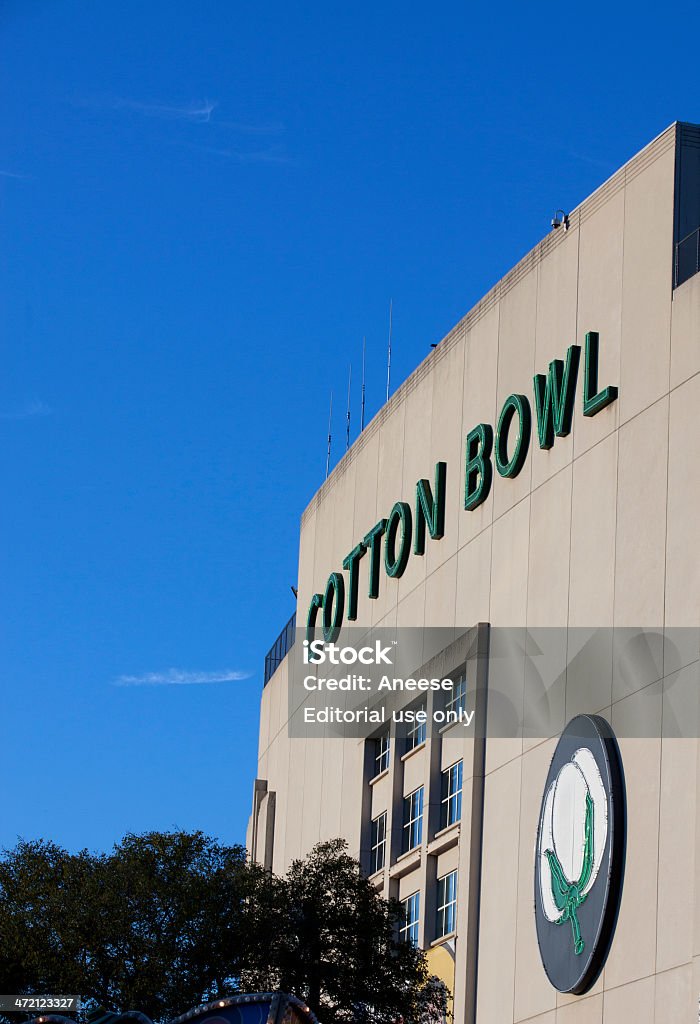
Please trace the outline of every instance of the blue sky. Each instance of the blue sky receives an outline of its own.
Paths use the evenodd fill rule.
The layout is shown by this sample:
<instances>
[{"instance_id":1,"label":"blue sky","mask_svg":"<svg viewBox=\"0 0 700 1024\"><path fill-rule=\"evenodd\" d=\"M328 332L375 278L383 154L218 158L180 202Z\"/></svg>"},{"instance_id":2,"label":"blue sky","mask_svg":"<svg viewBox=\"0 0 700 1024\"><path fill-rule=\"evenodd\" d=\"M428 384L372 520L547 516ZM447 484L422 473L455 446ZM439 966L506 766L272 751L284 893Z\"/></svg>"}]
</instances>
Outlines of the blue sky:
<instances>
[{"instance_id":1,"label":"blue sky","mask_svg":"<svg viewBox=\"0 0 700 1024\"><path fill-rule=\"evenodd\" d=\"M299 515L324 477L329 390L335 389L335 460L343 448L348 361L358 382L363 334L367 337L367 408L372 416L383 402L389 298L394 304L393 381L398 384L484 292L546 233L555 208L572 208L672 120L700 121L697 75L697 7L590 4L564 13L560 4L443 5L280 3L5 0L0 15L0 304L3 372L0 376L2 744L0 748L0 846L41 835L75 848L107 848L127 830L203 828L227 842L244 841L256 761L258 712L264 654L294 609ZM353 395L353 435L359 420L358 386Z\"/></svg>"}]
</instances>

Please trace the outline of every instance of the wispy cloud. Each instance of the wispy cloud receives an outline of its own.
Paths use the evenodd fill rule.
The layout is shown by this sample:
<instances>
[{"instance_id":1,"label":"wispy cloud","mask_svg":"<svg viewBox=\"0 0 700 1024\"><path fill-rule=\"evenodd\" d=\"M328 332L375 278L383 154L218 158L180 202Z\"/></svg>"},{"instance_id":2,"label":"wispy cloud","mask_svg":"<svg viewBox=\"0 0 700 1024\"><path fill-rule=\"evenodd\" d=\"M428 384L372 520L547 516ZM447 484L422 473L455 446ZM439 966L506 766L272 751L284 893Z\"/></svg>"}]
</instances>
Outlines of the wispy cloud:
<instances>
[{"instance_id":1,"label":"wispy cloud","mask_svg":"<svg viewBox=\"0 0 700 1024\"><path fill-rule=\"evenodd\" d=\"M168 121L179 121L200 124L209 124L222 131L241 135L264 136L280 136L287 130L282 122L266 121L257 122L232 120L213 115L219 104L206 99L177 104L137 100L124 97L94 97L76 101L78 106L129 112L152 118Z\"/></svg>"},{"instance_id":2,"label":"wispy cloud","mask_svg":"<svg viewBox=\"0 0 700 1024\"><path fill-rule=\"evenodd\" d=\"M249 678L251 673L242 671L226 669L217 671L190 671L173 668L164 671L143 673L139 675L122 675L113 680L113 685L124 687L140 686L200 685L231 682Z\"/></svg>"},{"instance_id":3,"label":"wispy cloud","mask_svg":"<svg viewBox=\"0 0 700 1024\"><path fill-rule=\"evenodd\" d=\"M116 97L110 104L113 109L130 111L149 117L172 121L184 121L192 123L209 123L216 104L207 100L201 101L193 101L189 103L176 105L153 102L145 102Z\"/></svg>"},{"instance_id":4,"label":"wispy cloud","mask_svg":"<svg viewBox=\"0 0 700 1024\"><path fill-rule=\"evenodd\" d=\"M196 151L241 164L266 164L289 165L299 162L289 155L281 139L286 130L284 124L272 121L254 122L234 120L219 116L218 104L207 99L188 102L183 104L146 101L112 96L76 100L79 106L122 112L152 119L180 124L182 129L161 140L167 144L183 145ZM205 127L201 132L196 128L196 139L184 129L186 124Z\"/></svg>"},{"instance_id":5,"label":"wispy cloud","mask_svg":"<svg viewBox=\"0 0 700 1024\"><path fill-rule=\"evenodd\" d=\"M571 158L604 170L610 172L615 169L615 163L609 160L600 159L580 152L576 150L566 147L565 151Z\"/></svg>"},{"instance_id":6,"label":"wispy cloud","mask_svg":"<svg viewBox=\"0 0 700 1024\"><path fill-rule=\"evenodd\" d=\"M35 398L22 405L10 408L0 409L0 419L7 420L20 420L38 417L44 417L50 415L52 411L49 405L42 400Z\"/></svg>"},{"instance_id":7,"label":"wispy cloud","mask_svg":"<svg viewBox=\"0 0 700 1024\"><path fill-rule=\"evenodd\" d=\"M185 144L191 149L204 153L244 164L266 163L271 164L283 164L290 165L298 162L295 158L289 155L284 148L278 145L269 146L264 149L250 150L241 150L229 147L222 148L195 144Z\"/></svg>"},{"instance_id":8,"label":"wispy cloud","mask_svg":"<svg viewBox=\"0 0 700 1024\"><path fill-rule=\"evenodd\" d=\"M0 169L0 177L3 177L18 180L28 180L30 176L23 174L19 173L10 171L4 169Z\"/></svg>"},{"instance_id":9,"label":"wispy cloud","mask_svg":"<svg viewBox=\"0 0 700 1024\"><path fill-rule=\"evenodd\" d=\"M598 168L613 170L615 165L608 160L600 159L592 155L573 148L564 141L553 135L548 130L547 133L520 130L515 128L509 128L509 136L519 139L529 144L558 152L567 156L571 159L585 163Z\"/></svg>"},{"instance_id":10,"label":"wispy cloud","mask_svg":"<svg viewBox=\"0 0 700 1024\"><path fill-rule=\"evenodd\" d=\"M269 122L253 123L222 120L217 118L216 123L219 127L243 134L256 135L282 135L286 130L284 124L277 122Z\"/></svg>"}]
</instances>

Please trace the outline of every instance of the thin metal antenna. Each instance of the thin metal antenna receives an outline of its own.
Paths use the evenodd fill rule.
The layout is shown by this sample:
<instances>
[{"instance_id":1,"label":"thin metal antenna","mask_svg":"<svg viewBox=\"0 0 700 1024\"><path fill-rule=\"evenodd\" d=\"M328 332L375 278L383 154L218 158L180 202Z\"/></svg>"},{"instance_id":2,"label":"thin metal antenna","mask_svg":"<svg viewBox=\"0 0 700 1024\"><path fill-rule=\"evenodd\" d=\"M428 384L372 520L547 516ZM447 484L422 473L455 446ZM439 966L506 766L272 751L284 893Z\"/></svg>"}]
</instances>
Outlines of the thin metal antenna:
<instances>
[{"instance_id":1,"label":"thin metal antenna","mask_svg":"<svg viewBox=\"0 0 700 1024\"><path fill-rule=\"evenodd\" d=\"M387 377L386 399L388 403L390 395L390 385L391 363L392 331L393 299L390 299L389 322L388 356Z\"/></svg>"},{"instance_id":2,"label":"thin metal antenna","mask_svg":"<svg viewBox=\"0 0 700 1024\"><path fill-rule=\"evenodd\" d=\"M361 400L361 417L360 432L364 431L365 413L365 361L366 337L363 337L362 364L362 377Z\"/></svg>"},{"instance_id":3,"label":"thin metal antenna","mask_svg":"<svg viewBox=\"0 0 700 1024\"><path fill-rule=\"evenodd\" d=\"M331 455L331 432L332 416L333 394L331 390L330 395L329 422L328 427L327 457L326 464L326 479L329 474Z\"/></svg>"},{"instance_id":4,"label":"thin metal antenna","mask_svg":"<svg viewBox=\"0 0 700 1024\"><path fill-rule=\"evenodd\" d=\"M350 404L352 369L351 363L349 369L347 400L346 429L346 452L350 446L351 409Z\"/></svg>"}]
</instances>

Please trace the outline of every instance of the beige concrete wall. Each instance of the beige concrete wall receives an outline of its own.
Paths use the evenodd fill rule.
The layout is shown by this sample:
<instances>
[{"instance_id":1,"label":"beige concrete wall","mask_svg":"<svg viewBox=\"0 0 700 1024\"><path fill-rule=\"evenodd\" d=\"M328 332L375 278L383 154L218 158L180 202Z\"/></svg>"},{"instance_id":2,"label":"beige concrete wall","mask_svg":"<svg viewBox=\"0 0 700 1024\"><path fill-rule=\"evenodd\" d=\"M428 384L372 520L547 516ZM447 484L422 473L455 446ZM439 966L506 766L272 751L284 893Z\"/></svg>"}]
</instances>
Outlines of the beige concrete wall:
<instances>
[{"instance_id":1,"label":"beige concrete wall","mask_svg":"<svg viewBox=\"0 0 700 1024\"><path fill-rule=\"evenodd\" d=\"M303 518L300 539L299 618L303 622L310 598L365 533L399 498L413 504L416 479L432 477L438 459L448 463L445 538L428 542L425 557L412 556L402 580L381 576L379 600L366 598L366 565L361 574L358 624L538 626L700 626L700 274L671 291L675 135L672 127L571 214L569 231L553 232L483 299L391 398L316 495ZM654 680L640 680L637 693L613 667L615 652L610 650L609 666L584 693L572 678L561 694L561 724L581 711L602 711L620 732L629 804L628 863L619 921L608 964L593 990L584 997L560 996L547 981L539 960L532 907L534 843L540 799L555 740L490 740L487 749L477 1017L479 1024L695 1021L700 983L700 822L697 797L699 743L663 735L665 701L678 701L686 714L697 714L698 651L689 653L671 693L662 697ZM283 665L264 690L261 708L259 775L277 795L274 869L280 870L319 840L345 834L353 852L360 848L363 753L359 741L290 741L286 734L286 674ZM547 451L538 448L535 418L527 463L516 480L495 479L489 499L473 513L462 510L464 437L481 420L495 425L503 399L514 390L532 396L532 378L574 343L583 345L586 331L600 332L600 384L618 384L620 399L591 419L581 412L582 363L572 432ZM460 865L459 929L463 937L467 926L463 906L469 871L470 752L463 740L465 795L459 846L439 860ZM404 896L425 885L426 835L421 866L390 883L387 871L384 891ZM403 792L409 792L429 773L427 748L404 764ZM457 934L455 1013L464 1020L466 948ZM656 725L656 739L624 739L625 727L643 714ZM390 804L390 779L373 787L372 815ZM446 734L440 755L443 767L460 757L459 741Z\"/></svg>"}]
</instances>

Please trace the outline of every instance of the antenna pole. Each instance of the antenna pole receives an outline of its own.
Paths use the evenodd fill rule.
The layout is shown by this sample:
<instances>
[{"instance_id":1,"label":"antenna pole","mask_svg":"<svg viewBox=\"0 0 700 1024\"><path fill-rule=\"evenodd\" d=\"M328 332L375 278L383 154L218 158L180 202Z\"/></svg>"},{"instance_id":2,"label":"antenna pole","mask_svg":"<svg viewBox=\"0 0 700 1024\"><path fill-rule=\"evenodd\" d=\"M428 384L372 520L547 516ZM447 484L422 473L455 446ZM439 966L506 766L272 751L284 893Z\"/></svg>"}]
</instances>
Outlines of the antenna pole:
<instances>
[{"instance_id":1,"label":"antenna pole","mask_svg":"<svg viewBox=\"0 0 700 1024\"><path fill-rule=\"evenodd\" d=\"M386 399L388 403L390 395L390 385L391 363L392 331L393 299L390 299L389 322L388 354Z\"/></svg>"},{"instance_id":2,"label":"antenna pole","mask_svg":"<svg viewBox=\"0 0 700 1024\"><path fill-rule=\"evenodd\" d=\"M346 430L346 452L350 446L351 409L350 404L352 371L352 367L350 363L349 368L348 388L347 399Z\"/></svg>"},{"instance_id":3,"label":"antenna pole","mask_svg":"<svg viewBox=\"0 0 700 1024\"><path fill-rule=\"evenodd\" d=\"M331 454L331 435L332 413L333 395L331 390L330 395L329 422L328 427L327 453L326 466L326 479L329 474Z\"/></svg>"},{"instance_id":4,"label":"antenna pole","mask_svg":"<svg viewBox=\"0 0 700 1024\"><path fill-rule=\"evenodd\" d=\"M363 337L362 364L362 376L361 399L361 418L360 431L364 431L365 413L365 359L366 337Z\"/></svg>"}]
</instances>

